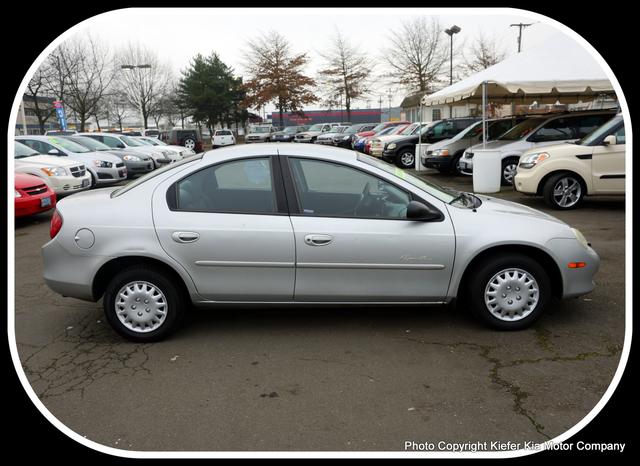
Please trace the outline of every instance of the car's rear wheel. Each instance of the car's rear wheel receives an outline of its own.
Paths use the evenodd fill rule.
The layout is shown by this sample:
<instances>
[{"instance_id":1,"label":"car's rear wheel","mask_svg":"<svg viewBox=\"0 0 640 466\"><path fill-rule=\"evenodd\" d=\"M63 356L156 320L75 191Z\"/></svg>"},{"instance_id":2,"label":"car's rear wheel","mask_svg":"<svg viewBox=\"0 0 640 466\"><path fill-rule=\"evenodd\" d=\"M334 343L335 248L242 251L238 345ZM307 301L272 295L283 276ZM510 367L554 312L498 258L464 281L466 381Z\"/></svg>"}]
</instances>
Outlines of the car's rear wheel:
<instances>
[{"instance_id":1,"label":"car's rear wheel","mask_svg":"<svg viewBox=\"0 0 640 466\"><path fill-rule=\"evenodd\" d=\"M415 167L415 155L414 151L410 148L401 149L398 154L396 158L396 163L400 168L407 169Z\"/></svg>"},{"instance_id":2,"label":"car's rear wheel","mask_svg":"<svg viewBox=\"0 0 640 466\"><path fill-rule=\"evenodd\" d=\"M518 163L519 159L518 157L510 157L502 161L501 184L507 186L512 185L515 177Z\"/></svg>"},{"instance_id":3,"label":"car's rear wheel","mask_svg":"<svg viewBox=\"0 0 640 466\"><path fill-rule=\"evenodd\" d=\"M585 195L586 189L581 179L574 175L569 173L560 173L549 178L546 182L543 188L543 197L546 203L555 209L562 210L574 209L580 205Z\"/></svg>"},{"instance_id":4,"label":"car's rear wheel","mask_svg":"<svg viewBox=\"0 0 640 466\"><path fill-rule=\"evenodd\" d=\"M184 147L185 147L192 150L195 149L196 143L195 139L191 138L186 138L183 143Z\"/></svg>"},{"instance_id":5,"label":"car's rear wheel","mask_svg":"<svg viewBox=\"0 0 640 466\"><path fill-rule=\"evenodd\" d=\"M156 341L166 337L177 327L184 313L185 300L180 291L166 275L154 269L140 266L136 266L125 269L119 273L111 280L106 289L103 301L104 312L107 320L116 332L129 340L139 342L147 342Z\"/></svg>"},{"instance_id":6,"label":"car's rear wheel","mask_svg":"<svg viewBox=\"0 0 640 466\"><path fill-rule=\"evenodd\" d=\"M526 328L536 321L544 311L551 298L551 285L549 277L542 266L532 258L522 254L508 254L489 260L475 269L469 281L468 292L468 303L473 314L482 322L494 328L502 330L518 330Z\"/></svg>"}]
</instances>

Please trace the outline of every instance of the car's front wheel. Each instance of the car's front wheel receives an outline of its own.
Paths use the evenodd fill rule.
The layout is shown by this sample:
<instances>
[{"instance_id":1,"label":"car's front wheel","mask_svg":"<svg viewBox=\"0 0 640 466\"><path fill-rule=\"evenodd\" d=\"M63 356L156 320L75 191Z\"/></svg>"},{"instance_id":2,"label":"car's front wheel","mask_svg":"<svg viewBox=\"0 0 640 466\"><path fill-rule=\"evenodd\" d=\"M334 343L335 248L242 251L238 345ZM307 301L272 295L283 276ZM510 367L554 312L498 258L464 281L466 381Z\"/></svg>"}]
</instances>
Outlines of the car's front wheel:
<instances>
[{"instance_id":1,"label":"car's front wheel","mask_svg":"<svg viewBox=\"0 0 640 466\"><path fill-rule=\"evenodd\" d=\"M548 275L540 264L532 258L522 254L507 254L500 257L490 259L475 269L469 281L468 292L468 303L473 314L484 323L494 328L502 330L520 330L528 327L540 317L551 298L551 283Z\"/></svg>"},{"instance_id":2,"label":"car's front wheel","mask_svg":"<svg viewBox=\"0 0 640 466\"><path fill-rule=\"evenodd\" d=\"M415 167L415 152L410 148L405 149L401 149L398 154L396 158L396 164L401 168L407 169Z\"/></svg>"},{"instance_id":3,"label":"car's front wheel","mask_svg":"<svg viewBox=\"0 0 640 466\"><path fill-rule=\"evenodd\" d=\"M125 269L119 273L111 280L106 289L103 301L105 315L107 320L117 333L130 340L137 342L149 342L159 340L169 335L178 325L184 312L185 300L180 291L166 275L154 269L140 266L136 266Z\"/></svg>"},{"instance_id":4,"label":"car's front wheel","mask_svg":"<svg viewBox=\"0 0 640 466\"><path fill-rule=\"evenodd\" d=\"M507 186L512 185L516 174L517 166L519 161L519 157L510 157L502 161L501 184Z\"/></svg>"},{"instance_id":5,"label":"car's front wheel","mask_svg":"<svg viewBox=\"0 0 640 466\"><path fill-rule=\"evenodd\" d=\"M555 209L564 210L572 209L578 207L581 203L585 195L586 189L581 179L574 175L569 173L560 173L549 178L546 182L543 188L543 197L546 203Z\"/></svg>"}]
</instances>

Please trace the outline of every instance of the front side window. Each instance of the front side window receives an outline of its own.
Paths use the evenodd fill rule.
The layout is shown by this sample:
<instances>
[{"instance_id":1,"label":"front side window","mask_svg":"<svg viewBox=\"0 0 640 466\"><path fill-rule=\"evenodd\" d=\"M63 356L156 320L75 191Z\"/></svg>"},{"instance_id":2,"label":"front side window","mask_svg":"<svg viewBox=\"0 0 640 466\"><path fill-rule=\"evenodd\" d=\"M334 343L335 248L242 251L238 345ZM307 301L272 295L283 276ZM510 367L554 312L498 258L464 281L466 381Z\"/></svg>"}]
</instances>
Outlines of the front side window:
<instances>
[{"instance_id":1,"label":"front side window","mask_svg":"<svg viewBox=\"0 0 640 466\"><path fill-rule=\"evenodd\" d=\"M535 132L531 140L535 140L535 142L558 141L566 140L575 138L575 133L573 125L575 122L570 118L558 118L549 122Z\"/></svg>"},{"instance_id":2,"label":"front side window","mask_svg":"<svg viewBox=\"0 0 640 466\"><path fill-rule=\"evenodd\" d=\"M189 211L268 214L277 212L276 196L273 186L271 163L268 157L232 161L212 166L195 172L177 183L177 210Z\"/></svg>"},{"instance_id":3,"label":"front side window","mask_svg":"<svg viewBox=\"0 0 640 466\"><path fill-rule=\"evenodd\" d=\"M384 180L359 170L336 163L308 159L290 158L290 164L302 215L316 216L366 218L395 219L406 219L406 209L411 199L407 192Z\"/></svg>"}]
</instances>

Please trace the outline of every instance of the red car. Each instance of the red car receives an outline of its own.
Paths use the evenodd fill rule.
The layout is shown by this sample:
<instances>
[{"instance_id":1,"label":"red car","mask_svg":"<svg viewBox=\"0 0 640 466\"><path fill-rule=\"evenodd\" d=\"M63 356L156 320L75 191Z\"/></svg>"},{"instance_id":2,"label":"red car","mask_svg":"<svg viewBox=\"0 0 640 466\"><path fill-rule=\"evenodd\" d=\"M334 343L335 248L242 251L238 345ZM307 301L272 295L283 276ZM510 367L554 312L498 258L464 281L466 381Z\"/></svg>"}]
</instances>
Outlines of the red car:
<instances>
[{"instance_id":1,"label":"red car","mask_svg":"<svg viewBox=\"0 0 640 466\"><path fill-rule=\"evenodd\" d=\"M371 143L375 136L382 135L395 135L400 133L411 124L407 123L406 124L402 124L394 126L390 126L373 135L366 137L364 147L364 153L371 155Z\"/></svg>"},{"instance_id":2,"label":"red car","mask_svg":"<svg viewBox=\"0 0 640 466\"><path fill-rule=\"evenodd\" d=\"M384 122L379 124L371 130L358 133L352 136L352 148L362 151L364 150L364 141L361 141L362 147L356 147L356 142L365 138L370 137L391 126L406 125L411 123L407 121L395 121L393 122Z\"/></svg>"},{"instance_id":3,"label":"red car","mask_svg":"<svg viewBox=\"0 0 640 466\"><path fill-rule=\"evenodd\" d=\"M56 203L56 194L41 178L28 174L16 173L14 182L15 190L15 217L21 217L28 216L47 211L55 207Z\"/></svg>"}]
</instances>

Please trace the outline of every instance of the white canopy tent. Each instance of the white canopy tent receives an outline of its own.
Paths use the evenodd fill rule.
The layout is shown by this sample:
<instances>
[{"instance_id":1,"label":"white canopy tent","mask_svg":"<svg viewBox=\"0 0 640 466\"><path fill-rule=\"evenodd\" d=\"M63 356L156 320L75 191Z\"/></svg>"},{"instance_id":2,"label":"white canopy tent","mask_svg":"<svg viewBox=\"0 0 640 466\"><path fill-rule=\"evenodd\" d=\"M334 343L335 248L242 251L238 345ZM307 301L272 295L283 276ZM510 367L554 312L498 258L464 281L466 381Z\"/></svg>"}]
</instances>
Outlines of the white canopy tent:
<instances>
[{"instance_id":1,"label":"white canopy tent","mask_svg":"<svg viewBox=\"0 0 640 466\"><path fill-rule=\"evenodd\" d=\"M541 103L576 103L587 98L594 98L607 94L615 94L613 87L602 68L585 48L569 37L563 34L557 34L538 46L512 56L495 65L488 68L437 92L423 97L421 104L426 107L445 104L454 106L471 102L482 102L484 134L486 134L486 105L489 100L495 103L529 104L534 102Z\"/></svg>"}]
</instances>

